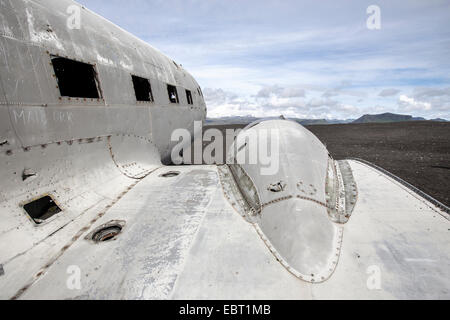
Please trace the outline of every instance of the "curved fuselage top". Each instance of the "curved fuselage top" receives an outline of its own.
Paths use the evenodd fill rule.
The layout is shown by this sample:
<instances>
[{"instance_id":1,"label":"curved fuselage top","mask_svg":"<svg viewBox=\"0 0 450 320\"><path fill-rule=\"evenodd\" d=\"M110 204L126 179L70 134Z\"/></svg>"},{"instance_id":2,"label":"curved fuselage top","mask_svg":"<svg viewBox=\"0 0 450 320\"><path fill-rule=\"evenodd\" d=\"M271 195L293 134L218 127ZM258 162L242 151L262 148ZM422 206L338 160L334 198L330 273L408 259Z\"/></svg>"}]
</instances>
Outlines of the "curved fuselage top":
<instances>
[{"instance_id":1,"label":"curved fuselage top","mask_svg":"<svg viewBox=\"0 0 450 320\"><path fill-rule=\"evenodd\" d=\"M192 131L194 120L205 120L206 108L200 87L191 75L178 64L151 46L103 18L70 0L0 1L0 140L8 142L9 150L58 141L103 136L116 133L137 135L149 138L157 148L162 158L168 157L172 144L170 134L175 128L186 128ZM54 62L55 58L72 63L78 69L76 62L92 67L99 96L85 95L71 96L62 90ZM151 89L151 101L139 101L133 76L141 78L148 82ZM85 79L66 79L65 85L83 86ZM176 101L169 98L174 87L177 95ZM71 88L64 88L67 93Z\"/></svg>"}]
</instances>

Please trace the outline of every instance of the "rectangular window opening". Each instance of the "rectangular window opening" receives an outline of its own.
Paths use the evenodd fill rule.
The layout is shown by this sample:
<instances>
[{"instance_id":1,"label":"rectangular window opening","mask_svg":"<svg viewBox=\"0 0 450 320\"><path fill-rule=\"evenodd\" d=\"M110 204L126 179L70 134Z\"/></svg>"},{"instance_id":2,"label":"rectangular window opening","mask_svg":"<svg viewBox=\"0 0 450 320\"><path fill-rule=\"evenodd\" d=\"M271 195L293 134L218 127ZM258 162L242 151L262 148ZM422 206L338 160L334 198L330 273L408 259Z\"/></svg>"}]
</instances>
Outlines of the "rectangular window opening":
<instances>
[{"instance_id":1,"label":"rectangular window opening","mask_svg":"<svg viewBox=\"0 0 450 320\"><path fill-rule=\"evenodd\" d=\"M52 56L51 59L61 96L68 97L97 99L101 98L99 84L97 74L93 65L57 56Z\"/></svg>"},{"instance_id":2,"label":"rectangular window opening","mask_svg":"<svg viewBox=\"0 0 450 320\"><path fill-rule=\"evenodd\" d=\"M132 75L132 79L135 92L136 100L139 101L147 101L151 102L154 101L152 92L150 82L148 79Z\"/></svg>"},{"instance_id":3,"label":"rectangular window opening","mask_svg":"<svg viewBox=\"0 0 450 320\"><path fill-rule=\"evenodd\" d=\"M192 95L190 90L186 90L186 94L187 102L188 104L192 105L193 103Z\"/></svg>"},{"instance_id":4,"label":"rectangular window opening","mask_svg":"<svg viewBox=\"0 0 450 320\"><path fill-rule=\"evenodd\" d=\"M179 103L179 101L176 87L171 85L167 85L168 93L170 102L173 103Z\"/></svg>"},{"instance_id":5,"label":"rectangular window opening","mask_svg":"<svg viewBox=\"0 0 450 320\"><path fill-rule=\"evenodd\" d=\"M46 195L36 200L30 202L24 205L23 208L36 224L40 224L49 218L58 213L62 211L59 207L54 201L51 196Z\"/></svg>"}]
</instances>

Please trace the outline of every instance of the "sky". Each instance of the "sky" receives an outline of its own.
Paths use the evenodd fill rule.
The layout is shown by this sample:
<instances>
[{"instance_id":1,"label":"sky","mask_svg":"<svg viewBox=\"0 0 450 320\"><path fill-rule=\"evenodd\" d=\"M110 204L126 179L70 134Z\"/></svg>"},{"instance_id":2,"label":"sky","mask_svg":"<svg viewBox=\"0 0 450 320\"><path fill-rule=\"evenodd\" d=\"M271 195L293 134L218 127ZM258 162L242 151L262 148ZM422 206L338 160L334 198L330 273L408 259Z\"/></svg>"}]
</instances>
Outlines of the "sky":
<instances>
[{"instance_id":1,"label":"sky","mask_svg":"<svg viewBox=\"0 0 450 320\"><path fill-rule=\"evenodd\" d=\"M350 0L293 1L287 0L137 0L78 0L82 4L147 42L179 63L194 76L202 88L208 109L208 117L243 116L266 117L283 115L287 117L317 119L342 119L357 118L364 114L391 112L423 117L450 119L450 0L401 1L397 0L380 1ZM372 4L379 8L379 20L374 20L374 11L368 9ZM379 28L372 28L377 21Z\"/></svg>"}]
</instances>

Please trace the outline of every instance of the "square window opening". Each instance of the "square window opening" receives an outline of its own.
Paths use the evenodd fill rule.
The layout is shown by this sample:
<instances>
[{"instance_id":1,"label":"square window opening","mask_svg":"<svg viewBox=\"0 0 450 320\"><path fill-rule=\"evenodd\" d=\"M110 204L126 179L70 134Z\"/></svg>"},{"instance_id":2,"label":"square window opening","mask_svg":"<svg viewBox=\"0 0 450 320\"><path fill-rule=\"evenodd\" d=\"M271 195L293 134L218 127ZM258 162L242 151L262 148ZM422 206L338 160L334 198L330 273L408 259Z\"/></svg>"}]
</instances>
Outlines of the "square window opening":
<instances>
[{"instance_id":1,"label":"square window opening","mask_svg":"<svg viewBox=\"0 0 450 320\"><path fill-rule=\"evenodd\" d=\"M79 98L86 98L97 99L101 98L100 89L97 73L93 65L57 56L52 56L51 59L61 96Z\"/></svg>"},{"instance_id":2,"label":"square window opening","mask_svg":"<svg viewBox=\"0 0 450 320\"><path fill-rule=\"evenodd\" d=\"M47 195L35 200L30 202L22 206L30 217L36 224L40 224L49 218L58 213L62 211L59 207L54 201L51 196Z\"/></svg>"},{"instance_id":3,"label":"square window opening","mask_svg":"<svg viewBox=\"0 0 450 320\"><path fill-rule=\"evenodd\" d=\"M154 101L152 92L150 82L148 79L132 75L132 80L135 92L136 100L139 101L146 101L150 102Z\"/></svg>"},{"instance_id":4,"label":"square window opening","mask_svg":"<svg viewBox=\"0 0 450 320\"><path fill-rule=\"evenodd\" d=\"M190 90L186 90L186 93L187 103L190 105L194 104L193 103L192 95Z\"/></svg>"},{"instance_id":5,"label":"square window opening","mask_svg":"<svg viewBox=\"0 0 450 320\"><path fill-rule=\"evenodd\" d=\"M177 91L176 87L171 85L167 85L168 93L170 102L173 103L179 103L179 100Z\"/></svg>"}]
</instances>

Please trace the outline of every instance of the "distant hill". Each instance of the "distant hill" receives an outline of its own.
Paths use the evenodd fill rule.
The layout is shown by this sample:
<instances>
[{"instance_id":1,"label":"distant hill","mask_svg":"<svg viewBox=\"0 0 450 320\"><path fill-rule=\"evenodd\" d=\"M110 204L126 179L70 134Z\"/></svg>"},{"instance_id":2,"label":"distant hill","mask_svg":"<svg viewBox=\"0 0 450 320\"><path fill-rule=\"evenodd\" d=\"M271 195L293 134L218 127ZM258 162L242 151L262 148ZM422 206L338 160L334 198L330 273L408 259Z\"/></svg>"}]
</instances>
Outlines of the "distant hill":
<instances>
[{"instance_id":1,"label":"distant hill","mask_svg":"<svg viewBox=\"0 0 450 320\"><path fill-rule=\"evenodd\" d=\"M448 122L448 120L440 118L436 118L434 119L430 119L430 121L444 122Z\"/></svg>"},{"instance_id":2,"label":"distant hill","mask_svg":"<svg viewBox=\"0 0 450 320\"><path fill-rule=\"evenodd\" d=\"M384 113L382 114L378 114L372 115L368 114L364 115L357 119L352 122L353 123L371 123L376 122L380 123L395 122L410 121L414 121L427 120L421 117L414 117L410 115L405 115L390 113Z\"/></svg>"},{"instance_id":3,"label":"distant hill","mask_svg":"<svg viewBox=\"0 0 450 320\"><path fill-rule=\"evenodd\" d=\"M350 123L355 119L347 119L343 120L335 119L291 119L303 125L309 125L328 124L339 124Z\"/></svg>"},{"instance_id":4,"label":"distant hill","mask_svg":"<svg viewBox=\"0 0 450 320\"><path fill-rule=\"evenodd\" d=\"M291 118L287 118L303 125L313 125L334 124L357 123L385 123L392 122L415 121L427 121L424 117L414 117L410 115L405 115L390 113L384 113L382 114L375 114L373 115L367 114L357 119L346 119L342 120L338 119L311 119ZM239 117L238 115L234 117L207 118L205 122L208 125L219 125L242 124L240 125L248 124L264 118L248 116ZM439 118L428 120L428 121L433 121L447 122L447 120Z\"/></svg>"}]
</instances>

